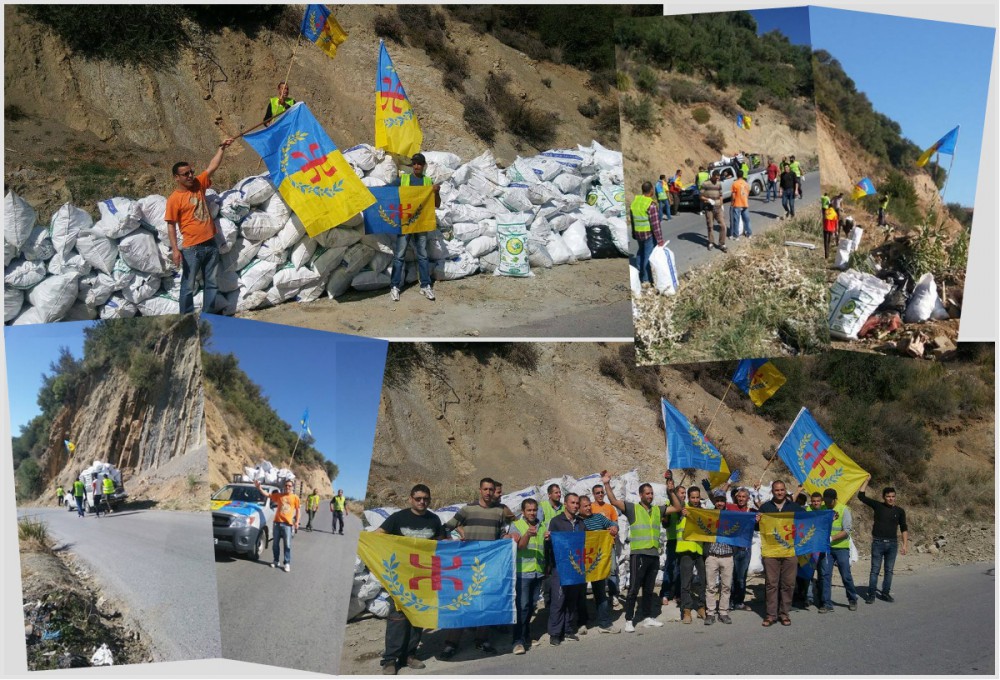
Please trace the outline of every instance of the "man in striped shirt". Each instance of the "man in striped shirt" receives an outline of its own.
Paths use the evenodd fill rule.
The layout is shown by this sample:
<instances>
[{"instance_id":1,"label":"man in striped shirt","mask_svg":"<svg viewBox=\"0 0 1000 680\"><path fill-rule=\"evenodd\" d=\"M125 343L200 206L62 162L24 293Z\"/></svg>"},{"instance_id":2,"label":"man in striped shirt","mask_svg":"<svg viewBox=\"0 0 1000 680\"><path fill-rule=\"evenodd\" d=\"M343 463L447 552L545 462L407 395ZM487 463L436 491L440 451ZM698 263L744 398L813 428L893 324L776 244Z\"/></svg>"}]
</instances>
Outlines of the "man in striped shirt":
<instances>
[{"instance_id":1,"label":"man in striped shirt","mask_svg":"<svg viewBox=\"0 0 1000 680\"><path fill-rule=\"evenodd\" d=\"M611 608L609 588L610 578L590 583L594 596L598 629L602 633L613 633L611 619ZM618 535L618 523L610 520L606 515L593 512L593 506L591 500L588 496L580 496L579 516L582 520L587 531L609 531L613 538ZM586 589L583 589L581 600L578 608L579 628L578 634L585 634L587 630L588 616L586 604ZM611 568L615 569L616 563Z\"/></svg>"}]
</instances>

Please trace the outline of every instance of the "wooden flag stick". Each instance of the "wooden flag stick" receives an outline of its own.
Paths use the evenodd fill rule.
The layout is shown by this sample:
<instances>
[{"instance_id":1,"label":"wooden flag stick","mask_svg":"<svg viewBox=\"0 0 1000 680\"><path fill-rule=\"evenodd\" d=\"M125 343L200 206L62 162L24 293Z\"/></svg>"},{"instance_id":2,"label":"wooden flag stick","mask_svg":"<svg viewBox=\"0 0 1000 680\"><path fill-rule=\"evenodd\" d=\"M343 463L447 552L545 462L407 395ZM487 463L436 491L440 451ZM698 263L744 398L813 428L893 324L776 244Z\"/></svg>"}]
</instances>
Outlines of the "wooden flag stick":
<instances>
[{"instance_id":1,"label":"wooden flag stick","mask_svg":"<svg viewBox=\"0 0 1000 680\"><path fill-rule=\"evenodd\" d=\"M727 395L733 384L731 379L730 380L717 408L705 430L703 433L707 440L707 434L724 402Z\"/></svg>"},{"instance_id":2,"label":"wooden flag stick","mask_svg":"<svg viewBox=\"0 0 1000 680\"><path fill-rule=\"evenodd\" d=\"M774 456L769 460L764 469L756 487L759 488L762 483L764 475L769 467L773 460L778 457L777 450Z\"/></svg>"}]
</instances>

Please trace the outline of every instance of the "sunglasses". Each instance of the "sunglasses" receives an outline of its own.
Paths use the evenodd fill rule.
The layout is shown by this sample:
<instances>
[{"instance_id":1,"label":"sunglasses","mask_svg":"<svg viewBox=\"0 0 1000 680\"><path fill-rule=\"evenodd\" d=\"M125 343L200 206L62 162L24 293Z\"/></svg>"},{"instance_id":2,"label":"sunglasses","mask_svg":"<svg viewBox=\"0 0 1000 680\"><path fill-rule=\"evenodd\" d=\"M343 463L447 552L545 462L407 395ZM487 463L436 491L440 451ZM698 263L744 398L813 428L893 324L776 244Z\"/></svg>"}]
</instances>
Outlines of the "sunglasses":
<instances>
[{"instance_id":1,"label":"sunglasses","mask_svg":"<svg viewBox=\"0 0 1000 680\"><path fill-rule=\"evenodd\" d=\"M183 172L177 173L178 176L183 177L191 177L195 176L195 174L193 170L188 170L187 172Z\"/></svg>"},{"instance_id":2,"label":"sunglasses","mask_svg":"<svg viewBox=\"0 0 1000 680\"><path fill-rule=\"evenodd\" d=\"M412 498L415 502L419 502L428 503L430 500L430 496L413 496Z\"/></svg>"}]
</instances>

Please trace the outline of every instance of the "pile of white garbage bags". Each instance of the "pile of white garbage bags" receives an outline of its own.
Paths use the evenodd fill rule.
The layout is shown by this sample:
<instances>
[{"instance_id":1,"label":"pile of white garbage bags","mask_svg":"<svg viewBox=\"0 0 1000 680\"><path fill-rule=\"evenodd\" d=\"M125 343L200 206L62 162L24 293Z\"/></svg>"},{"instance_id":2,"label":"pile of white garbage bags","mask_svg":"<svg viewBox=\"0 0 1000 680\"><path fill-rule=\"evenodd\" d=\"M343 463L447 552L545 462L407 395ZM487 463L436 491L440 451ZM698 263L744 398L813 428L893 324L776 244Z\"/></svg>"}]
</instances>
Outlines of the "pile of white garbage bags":
<instances>
[{"instance_id":1,"label":"pile of white garbage bags","mask_svg":"<svg viewBox=\"0 0 1000 680\"><path fill-rule=\"evenodd\" d=\"M439 229L429 233L427 249L435 280L459 279L481 271L516 276L530 276L530 270L598 257L628 256L621 153L606 149L595 141L590 146L548 151L500 169L489 151L467 162L448 152L427 151L427 174L440 185L441 206L436 212ZM87 211L67 203L57 210L46 226L27 202L12 192L6 195L4 239L5 323L21 324L173 314L179 313L180 274L172 261L165 214L166 198L155 194L136 200L117 196L99 203L96 223ZM337 227L311 238L265 175L246 178L227 191L207 190L221 258L214 313L232 314L288 302L340 297L349 290L369 291L389 288L394 241L392 235L365 235L361 213ZM367 187L391 185L400 169L386 153L363 143L343 153ZM528 257L501 259L497 243L516 236ZM200 281L195 291L195 308L201 311ZM407 280L416 281L416 267L407 266ZM415 262L412 245L404 259Z\"/></svg>"},{"instance_id":2,"label":"pile of white garbage bags","mask_svg":"<svg viewBox=\"0 0 1000 680\"><path fill-rule=\"evenodd\" d=\"M295 481L295 474L290 470L286 468L277 468L268 461L263 459L257 466L253 467L244 466L243 481L248 482L260 481L262 484L277 485L286 481Z\"/></svg>"}]
</instances>

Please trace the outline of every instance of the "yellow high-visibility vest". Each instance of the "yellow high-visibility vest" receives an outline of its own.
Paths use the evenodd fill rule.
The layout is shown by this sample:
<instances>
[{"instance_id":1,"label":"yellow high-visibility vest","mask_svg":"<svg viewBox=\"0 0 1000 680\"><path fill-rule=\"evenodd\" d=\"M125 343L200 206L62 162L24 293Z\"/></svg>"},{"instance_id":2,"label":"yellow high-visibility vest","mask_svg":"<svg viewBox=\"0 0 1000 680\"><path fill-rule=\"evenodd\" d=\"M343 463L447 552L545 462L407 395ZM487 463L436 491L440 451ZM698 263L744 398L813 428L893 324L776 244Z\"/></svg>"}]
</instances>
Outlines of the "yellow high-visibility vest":
<instances>
[{"instance_id":1,"label":"yellow high-visibility vest","mask_svg":"<svg viewBox=\"0 0 1000 680\"><path fill-rule=\"evenodd\" d=\"M630 207L630 211L633 219L633 227L636 232L649 232L651 228L649 219L648 210L654 199L643 195L640 195L635 197Z\"/></svg>"}]
</instances>

